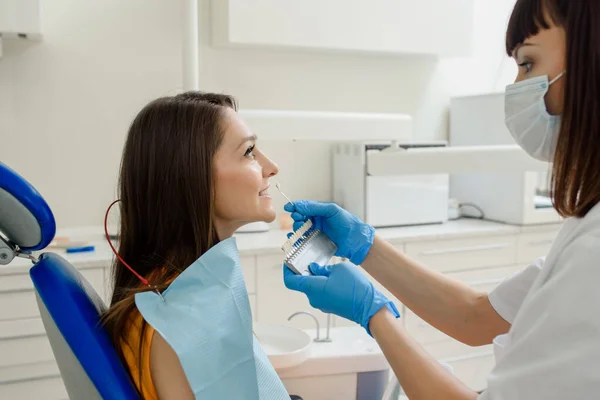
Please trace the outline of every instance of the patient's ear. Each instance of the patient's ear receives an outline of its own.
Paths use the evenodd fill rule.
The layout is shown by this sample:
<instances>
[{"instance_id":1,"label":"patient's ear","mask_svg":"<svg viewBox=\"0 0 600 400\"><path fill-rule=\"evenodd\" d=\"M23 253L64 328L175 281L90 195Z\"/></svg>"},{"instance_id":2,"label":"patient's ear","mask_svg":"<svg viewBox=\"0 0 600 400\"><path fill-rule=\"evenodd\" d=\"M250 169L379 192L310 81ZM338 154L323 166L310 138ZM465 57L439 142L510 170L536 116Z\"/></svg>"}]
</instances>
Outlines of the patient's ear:
<instances>
[{"instance_id":1,"label":"patient's ear","mask_svg":"<svg viewBox=\"0 0 600 400\"><path fill-rule=\"evenodd\" d=\"M195 398L186 377L180 362L175 352L159 333L155 331L153 335L150 352L150 367L152 380L156 389L158 397L162 400L194 400Z\"/></svg>"}]
</instances>

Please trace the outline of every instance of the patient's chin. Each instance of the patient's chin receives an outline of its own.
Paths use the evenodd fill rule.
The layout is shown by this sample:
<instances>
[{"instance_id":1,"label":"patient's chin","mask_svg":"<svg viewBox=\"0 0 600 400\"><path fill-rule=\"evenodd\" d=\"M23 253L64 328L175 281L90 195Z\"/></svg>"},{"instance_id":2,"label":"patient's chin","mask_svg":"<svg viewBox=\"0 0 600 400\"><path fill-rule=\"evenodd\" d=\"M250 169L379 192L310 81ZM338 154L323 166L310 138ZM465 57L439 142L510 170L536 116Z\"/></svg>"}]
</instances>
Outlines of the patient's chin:
<instances>
[{"instance_id":1,"label":"patient's chin","mask_svg":"<svg viewBox=\"0 0 600 400\"><path fill-rule=\"evenodd\" d=\"M274 209L273 209L266 213L265 218L260 221L270 223L273 222L276 218L276 213Z\"/></svg>"},{"instance_id":2,"label":"patient's chin","mask_svg":"<svg viewBox=\"0 0 600 400\"><path fill-rule=\"evenodd\" d=\"M273 222L276 218L276 213L275 209L271 207L271 208L264 210L261 213L260 217L256 219L256 222L264 222L269 223Z\"/></svg>"}]
</instances>

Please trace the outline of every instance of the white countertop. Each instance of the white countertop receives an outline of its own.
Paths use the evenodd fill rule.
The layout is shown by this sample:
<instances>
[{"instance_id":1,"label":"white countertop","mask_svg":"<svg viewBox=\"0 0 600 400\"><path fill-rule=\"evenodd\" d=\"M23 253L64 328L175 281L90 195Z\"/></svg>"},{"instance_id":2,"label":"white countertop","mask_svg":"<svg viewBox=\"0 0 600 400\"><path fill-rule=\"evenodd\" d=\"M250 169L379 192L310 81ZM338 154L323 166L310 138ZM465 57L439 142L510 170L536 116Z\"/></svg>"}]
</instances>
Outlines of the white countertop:
<instances>
[{"instance_id":1,"label":"white countertop","mask_svg":"<svg viewBox=\"0 0 600 400\"><path fill-rule=\"evenodd\" d=\"M557 230L560 225L554 224L522 227L474 219L460 219L455 221L439 224L377 229L379 235L394 244L421 241L475 237L499 235L512 235L524 232L541 232L545 230ZM103 229L98 226L96 227L71 228L57 231L56 237L68 237L72 240L81 240L86 241L95 246L95 251L86 253L67 254L58 250L52 249L78 268L84 268L97 267L112 262L113 254L104 236ZM266 232L256 233L239 233L235 234L237 245L241 255L259 255L282 254L281 247L286 239L287 231L275 229ZM22 273L31 267L31 262L25 259L16 259L8 266L0 266L0 274L7 274Z\"/></svg>"},{"instance_id":2,"label":"white countertop","mask_svg":"<svg viewBox=\"0 0 600 400\"><path fill-rule=\"evenodd\" d=\"M363 327L354 327L331 328L330 337L332 341L328 343L312 343L309 357L305 362L295 367L276 370L282 379L329 375L335 375L388 370L389 365L381 349L375 340L367 334ZM315 338L316 332L315 328L303 330L308 333L311 338ZM325 330L322 326L321 337L325 336Z\"/></svg>"}]
</instances>

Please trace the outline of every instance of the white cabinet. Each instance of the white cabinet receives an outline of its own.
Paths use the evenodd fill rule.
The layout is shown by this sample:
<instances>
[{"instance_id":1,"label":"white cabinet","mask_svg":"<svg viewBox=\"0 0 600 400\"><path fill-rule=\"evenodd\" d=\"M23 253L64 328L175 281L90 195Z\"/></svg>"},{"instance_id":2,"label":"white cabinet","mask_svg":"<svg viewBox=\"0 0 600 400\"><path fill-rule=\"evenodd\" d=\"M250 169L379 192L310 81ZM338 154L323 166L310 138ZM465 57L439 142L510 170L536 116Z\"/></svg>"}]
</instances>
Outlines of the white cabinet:
<instances>
[{"instance_id":1,"label":"white cabinet","mask_svg":"<svg viewBox=\"0 0 600 400\"><path fill-rule=\"evenodd\" d=\"M474 347L463 344L438 330L420 318L410 310L405 309L404 322L407 330L435 359L450 364L459 378L474 390L479 391L485 389L487 376L494 366L493 345ZM454 253L458 260L452 260L451 251L447 256L448 265L460 266L467 262L469 266L479 265L479 268L463 271L446 273L449 277L465 283L477 290L489 293L505 279L523 268L525 265L517 264L489 268L481 262L489 258L481 255L477 250L474 259L469 262L465 260L463 252L459 251ZM495 265L499 262L510 260L515 256L517 247L512 245L507 248L511 251L508 256L488 260L487 264ZM492 243L498 242L498 246L490 246L485 249L493 253L501 248L500 244L507 238L484 238Z\"/></svg>"},{"instance_id":2,"label":"white cabinet","mask_svg":"<svg viewBox=\"0 0 600 400\"><path fill-rule=\"evenodd\" d=\"M64 400L68 399L68 395L62 381L58 367L54 361L50 361L11 367L0 368L0 399L33 399L56 400Z\"/></svg>"},{"instance_id":3,"label":"white cabinet","mask_svg":"<svg viewBox=\"0 0 600 400\"><path fill-rule=\"evenodd\" d=\"M517 247L518 246L517 258L518 262L528 264L537 258L544 256L547 254L557 234L556 230L551 228L546 231L539 232L525 233L519 235Z\"/></svg>"},{"instance_id":4,"label":"white cabinet","mask_svg":"<svg viewBox=\"0 0 600 400\"><path fill-rule=\"evenodd\" d=\"M39 317L39 312L31 279L28 273L10 274L0 276L0 321L6 321ZM87 279L95 290L102 296L105 292L104 268L82 269L81 274Z\"/></svg>"},{"instance_id":5,"label":"white cabinet","mask_svg":"<svg viewBox=\"0 0 600 400\"><path fill-rule=\"evenodd\" d=\"M33 364L48 361L52 361L54 357L40 317L31 319L4 321L0 321L0 355L0 368L29 364Z\"/></svg>"},{"instance_id":6,"label":"white cabinet","mask_svg":"<svg viewBox=\"0 0 600 400\"><path fill-rule=\"evenodd\" d=\"M446 272L466 270L477 268L500 266L514 264L516 257L516 236L512 235L477 237L462 239L441 240L437 241L408 243L406 247L407 255L429 267L441 272Z\"/></svg>"},{"instance_id":7,"label":"white cabinet","mask_svg":"<svg viewBox=\"0 0 600 400\"><path fill-rule=\"evenodd\" d=\"M56 400L63 400L68 398L68 395L60 376L56 376L52 377L44 377L37 379L9 382L5 384L0 384L0 399L33 399Z\"/></svg>"},{"instance_id":8,"label":"white cabinet","mask_svg":"<svg viewBox=\"0 0 600 400\"><path fill-rule=\"evenodd\" d=\"M283 382L288 392L301 397L306 400L325 400L348 399L356 398L356 392L358 381L357 374L344 374L342 375L329 375L316 377L300 378L283 379Z\"/></svg>"},{"instance_id":9,"label":"white cabinet","mask_svg":"<svg viewBox=\"0 0 600 400\"><path fill-rule=\"evenodd\" d=\"M32 281L27 271L23 273L0 275L0 355L0 399L14 399L18 398L60 400L68 398L61 378L55 363L53 353L41 320ZM81 273L96 291L102 296L106 293L105 268L82 268Z\"/></svg>"},{"instance_id":10,"label":"white cabinet","mask_svg":"<svg viewBox=\"0 0 600 400\"><path fill-rule=\"evenodd\" d=\"M290 48L329 51L364 53L437 55L448 56L469 56L472 46L472 40L474 0L368 0L212 0L212 36L214 46L243 47Z\"/></svg>"},{"instance_id":11,"label":"white cabinet","mask_svg":"<svg viewBox=\"0 0 600 400\"><path fill-rule=\"evenodd\" d=\"M286 288L283 281L283 267L282 256L278 255L272 256L257 256L257 320L262 323L287 325L302 329L312 328L316 328L314 320L308 316L300 315L288 322L287 318L294 313L300 311L310 312L318 319L322 328L326 325L327 318L325 314L311 307L307 298L303 293L292 291Z\"/></svg>"},{"instance_id":12,"label":"white cabinet","mask_svg":"<svg viewBox=\"0 0 600 400\"><path fill-rule=\"evenodd\" d=\"M487 377L489 373L495 365L495 359L492 353L475 356L470 356L458 358L447 363L453 368L454 374L460 378L467 386L476 391L483 391L487 386Z\"/></svg>"},{"instance_id":13,"label":"white cabinet","mask_svg":"<svg viewBox=\"0 0 600 400\"><path fill-rule=\"evenodd\" d=\"M24 37L33 39L37 39L41 37L40 18L40 0L0 0L0 34L4 37Z\"/></svg>"},{"instance_id":14,"label":"white cabinet","mask_svg":"<svg viewBox=\"0 0 600 400\"><path fill-rule=\"evenodd\" d=\"M404 312L404 321L407 329L417 341L426 346L431 344L443 342L445 345L435 347L435 352L434 357L439 358L443 360L447 358L454 357L464 354L478 353L482 350L461 344L435 328L420 318L407 308ZM481 269L458 273L448 274L451 278L461 281L478 290L484 292L489 292L499 285L503 280L522 268L521 266L515 265L488 269ZM448 343L450 342L456 342L456 344Z\"/></svg>"}]
</instances>

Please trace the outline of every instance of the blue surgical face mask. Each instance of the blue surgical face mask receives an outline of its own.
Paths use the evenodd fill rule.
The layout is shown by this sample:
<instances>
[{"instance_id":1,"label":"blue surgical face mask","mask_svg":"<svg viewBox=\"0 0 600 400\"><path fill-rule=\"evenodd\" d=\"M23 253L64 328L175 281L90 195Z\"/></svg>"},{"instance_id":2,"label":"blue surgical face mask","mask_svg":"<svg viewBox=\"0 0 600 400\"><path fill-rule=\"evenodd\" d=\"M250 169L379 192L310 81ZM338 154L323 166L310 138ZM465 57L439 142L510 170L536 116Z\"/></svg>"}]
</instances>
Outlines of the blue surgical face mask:
<instances>
[{"instance_id":1,"label":"blue surgical face mask","mask_svg":"<svg viewBox=\"0 0 600 400\"><path fill-rule=\"evenodd\" d=\"M549 83L547 75L529 79L507 86L505 94L505 122L508 129L515 140L529 155L541 161L551 162L553 159L560 128L560 116L553 116L548 113L545 102L545 96L550 86L565 74L562 72Z\"/></svg>"}]
</instances>

